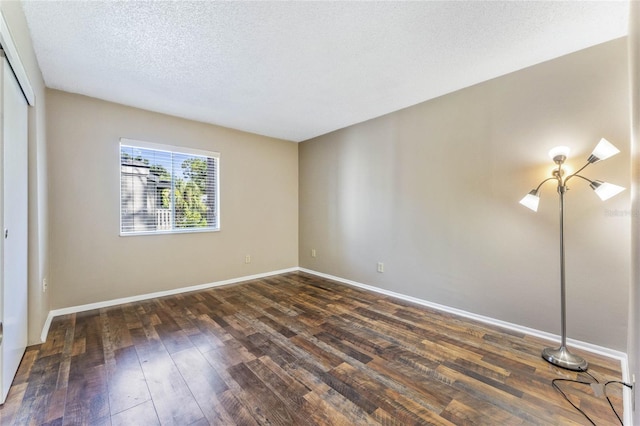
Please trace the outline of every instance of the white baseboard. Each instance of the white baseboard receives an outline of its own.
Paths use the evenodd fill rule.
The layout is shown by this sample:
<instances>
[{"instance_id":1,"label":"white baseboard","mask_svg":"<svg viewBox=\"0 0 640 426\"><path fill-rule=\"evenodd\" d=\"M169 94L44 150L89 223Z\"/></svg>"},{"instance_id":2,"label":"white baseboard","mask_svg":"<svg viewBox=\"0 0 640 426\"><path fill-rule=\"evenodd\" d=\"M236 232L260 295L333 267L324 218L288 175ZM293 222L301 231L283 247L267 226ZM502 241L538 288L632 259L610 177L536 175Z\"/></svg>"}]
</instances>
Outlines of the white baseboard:
<instances>
[{"instance_id":1,"label":"white baseboard","mask_svg":"<svg viewBox=\"0 0 640 426\"><path fill-rule=\"evenodd\" d=\"M40 339L45 342L53 318L57 316L144 300L211 288L291 272L299 271L336 281L341 283L404 300L441 311L457 315L491 325L497 326L559 343L562 338L558 335L481 315L387 290L304 268L294 267L286 269L198 285L151 293L59 309L50 311L44 325ZM616 350L573 339L566 340L573 347L611 358L619 361L621 366L622 380L628 384L631 380L627 354ZM632 424L633 414L631 409L632 403L632 391L625 387L623 392L624 424Z\"/></svg>"},{"instance_id":2,"label":"white baseboard","mask_svg":"<svg viewBox=\"0 0 640 426\"><path fill-rule=\"evenodd\" d=\"M372 286L335 276L304 268L298 268L299 271L336 281L345 284L408 301L444 312L450 313L491 325L497 326L552 341L557 343L561 342L561 336L535 329L473 313L459 309L431 302L421 299ZM567 343L576 348L620 361L622 380L627 383L631 383L631 377L627 354L623 352L581 341L567 338ZM623 393L623 420L625 425L633 425L632 398L632 390L624 386Z\"/></svg>"},{"instance_id":3,"label":"white baseboard","mask_svg":"<svg viewBox=\"0 0 640 426\"><path fill-rule=\"evenodd\" d=\"M47 318L45 321L41 334L41 343L44 343L46 340L51 323L54 316L52 312L54 311L49 311Z\"/></svg>"},{"instance_id":4,"label":"white baseboard","mask_svg":"<svg viewBox=\"0 0 640 426\"><path fill-rule=\"evenodd\" d=\"M49 313L41 334L41 340L43 344L46 340L51 323L54 317L74 313L107 307L155 298L173 295L188 292L195 291L237 283L285 273L299 271L298 267L291 268L235 278L226 280L203 284L144 294L81 305L52 310Z\"/></svg>"},{"instance_id":5,"label":"white baseboard","mask_svg":"<svg viewBox=\"0 0 640 426\"><path fill-rule=\"evenodd\" d=\"M395 292L368 285L304 268L299 268L300 271L356 287L405 300L441 311L454 314L481 322L538 337L556 342L561 342L561 337L558 335L500 320L432 302ZM566 339L571 346L618 360L623 361L627 364L627 354L623 352L581 341L572 339Z\"/></svg>"},{"instance_id":6,"label":"white baseboard","mask_svg":"<svg viewBox=\"0 0 640 426\"><path fill-rule=\"evenodd\" d=\"M445 312L454 314L481 322L557 342L561 342L561 337L558 335L504 321L421 299L353 281L339 277L300 267L285 269L209 283L144 294L58 309L50 311L42 331L41 340L45 342L52 319L57 316L133 302L211 288L291 272L300 271L370 291L394 297ZM568 338L567 341L571 346L618 360L624 363L623 369L628 373L628 362L626 353L585 342Z\"/></svg>"},{"instance_id":7,"label":"white baseboard","mask_svg":"<svg viewBox=\"0 0 640 426\"><path fill-rule=\"evenodd\" d=\"M345 284L408 301L444 312L450 313L491 325L497 326L559 343L561 340L561 336L535 329L504 321L435 303L387 290L304 268L298 268L299 271L336 281ZM573 347L611 358L620 361L622 380L627 383L631 382L628 358L626 353L597 345L572 339L567 339L567 342ZM632 403L632 391L624 386L623 394L624 424L629 425L633 424L633 414L631 409Z\"/></svg>"},{"instance_id":8,"label":"white baseboard","mask_svg":"<svg viewBox=\"0 0 640 426\"><path fill-rule=\"evenodd\" d=\"M633 390L628 388L625 385L623 388L623 425L634 425L633 420L634 416L632 406L633 408ZM626 383L632 383L631 376L627 354L624 355L624 360L621 360L621 367L622 381Z\"/></svg>"}]
</instances>

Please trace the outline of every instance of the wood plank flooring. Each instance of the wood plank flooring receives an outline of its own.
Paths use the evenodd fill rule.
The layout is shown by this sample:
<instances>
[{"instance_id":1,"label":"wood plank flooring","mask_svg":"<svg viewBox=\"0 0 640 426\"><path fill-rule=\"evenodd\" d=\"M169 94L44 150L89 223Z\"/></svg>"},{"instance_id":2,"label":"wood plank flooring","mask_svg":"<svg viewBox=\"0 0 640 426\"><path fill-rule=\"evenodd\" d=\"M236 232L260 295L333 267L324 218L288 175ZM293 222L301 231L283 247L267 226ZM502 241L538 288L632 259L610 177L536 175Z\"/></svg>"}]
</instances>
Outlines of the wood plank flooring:
<instances>
[{"instance_id":1,"label":"wood plank flooring","mask_svg":"<svg viewBox=\"0 0 640 426\"><path fill-rule=\"evenodd\" d=\"M6 403L0 408L0 424L35 425L352 425L356 424L517 425L581 425L589 422L550 386L553 378L578 378L592 382L588 376L553 367L540 357L540 350L550 342L490 326L302 273L295 272L228 286L79 313L54 318L46 343L28 348ZM567 394L600 425L618 424L606 400L587 385L560 384ZM621 379L619 363L597 355L580 353L592 363L589 372L602 382ZM613 384L606 388L616 409L622 416L622 390Z\"/></svg>"}]
</instances>

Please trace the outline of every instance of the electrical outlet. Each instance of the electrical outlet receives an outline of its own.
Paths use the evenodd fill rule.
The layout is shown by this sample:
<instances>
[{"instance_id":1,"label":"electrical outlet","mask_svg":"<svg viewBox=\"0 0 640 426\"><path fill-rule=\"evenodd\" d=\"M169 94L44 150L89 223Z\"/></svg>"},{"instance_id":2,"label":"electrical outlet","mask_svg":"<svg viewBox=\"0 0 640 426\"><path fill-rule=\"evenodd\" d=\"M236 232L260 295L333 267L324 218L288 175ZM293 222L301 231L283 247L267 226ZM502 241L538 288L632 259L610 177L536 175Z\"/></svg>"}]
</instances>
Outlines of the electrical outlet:
<instances>
[{"instance_id":1,"label":"electrical outlet","mask_svg":"<svg viewBox=\"0 0 640 426\"><path fill-rule=\"evenodd\" d=\"M47 291L48 287L48 283L46 278L44 278L42 282L42 291L43 293Z\"/></svg>"},{"instance_id":2,"label":"electrical outlet","mask_svg":"<svg viewBox=\"0 0 640 426\"><path fill-rule=\"evenodd\" d=\"M316 249L311 249L311 257L315 258L316 256Z\"/></svg>"},{"instance_id":3,"label":"electrical outlet","mask_svg":"<svg viewBox=\"0 0 640 426\"><path fill-rule=\"evenodd\" d=\"M377 272L379 273L383 273L384 271L384 263L380 262L378 262L377 265Z\"/></svg>"},{"instance_id":4,"label":"electrical outlet","mask_svg":"<svg viewBox=\"0 0 640 426\"><path fill-rule=\"evenodd\" d=\"M247 264L251 263L251 255L246 255L245 258L245 264Z\"/></svg>"}]
</instances>

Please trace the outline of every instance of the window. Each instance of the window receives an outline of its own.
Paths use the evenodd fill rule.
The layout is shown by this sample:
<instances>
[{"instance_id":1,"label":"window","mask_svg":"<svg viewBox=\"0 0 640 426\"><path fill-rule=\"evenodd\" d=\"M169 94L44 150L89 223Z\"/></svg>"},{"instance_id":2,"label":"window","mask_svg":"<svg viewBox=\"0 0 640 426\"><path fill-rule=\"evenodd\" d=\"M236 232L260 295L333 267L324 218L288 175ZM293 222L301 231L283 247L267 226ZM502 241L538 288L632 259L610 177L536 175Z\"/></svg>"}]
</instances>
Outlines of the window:
<instances>
[{"instance_id":1,"label":"window","mask_svg":"<svg viewBox=\"0 0 640 426\"><path fill-rule=\"evenodd\" d=\"M209 231L219 230L218 164L220 159L218 153L130 140L122 138L120 142L120 180L121 184L120 199L120 231L121 235Z\"/></svg>"}]
</instances>

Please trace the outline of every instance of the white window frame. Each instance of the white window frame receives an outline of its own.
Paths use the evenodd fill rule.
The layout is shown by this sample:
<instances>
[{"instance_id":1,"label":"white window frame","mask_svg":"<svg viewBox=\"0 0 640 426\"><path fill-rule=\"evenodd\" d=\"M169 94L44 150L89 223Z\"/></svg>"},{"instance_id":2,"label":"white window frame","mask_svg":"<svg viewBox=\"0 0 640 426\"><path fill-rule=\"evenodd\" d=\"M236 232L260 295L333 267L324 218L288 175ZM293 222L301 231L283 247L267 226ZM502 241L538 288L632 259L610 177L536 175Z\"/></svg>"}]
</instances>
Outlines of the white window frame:
<instances>
[{"instance_id":1,"label":"white window frame","mask_svg":"<svg viewBox=\"0 0 640 426\"><path fill-rule=\"evenodd\" d=\"M118 150L119 180L120 184L119 193L119 236L126 236L159 235L189 233L196 233L217 232L221 230L220 211L220 192L219 188L220 162L220 152L209 151L179 146L167 145L125 138L120 138L120 142L118 145ZM136 231L130 232L123 232L122 215L122 179L121 158L123 146L167 152L174 154L191 155L212 158L216 160L215 175L215 210L216 226L203 228L173 228L169 230ZM175 208L174 195L172 190L172 206ZM172 172L172 188L173 190L173 169Z\"/></svg>"}]
</instances>

